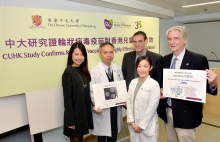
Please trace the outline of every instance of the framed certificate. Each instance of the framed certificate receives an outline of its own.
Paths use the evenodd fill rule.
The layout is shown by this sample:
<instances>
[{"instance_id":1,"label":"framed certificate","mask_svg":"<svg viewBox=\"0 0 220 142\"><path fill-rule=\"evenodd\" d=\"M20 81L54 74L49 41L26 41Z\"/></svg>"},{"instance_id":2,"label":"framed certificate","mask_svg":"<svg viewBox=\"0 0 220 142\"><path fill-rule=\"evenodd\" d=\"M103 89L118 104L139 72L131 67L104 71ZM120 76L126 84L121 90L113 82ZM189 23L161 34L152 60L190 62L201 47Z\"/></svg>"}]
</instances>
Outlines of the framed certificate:
<instances>
[{"instance_id":1,"label":"framed certificate","mask_svg":"<svg viewBox=\"0 0 220 142\"><path fill-rule=\"evenodd\" d=\"M126 87L125 80L121 80L123 81L107 82L108 83L93 84L93 92L95 104L96 107L104 108L108 108L116 106L124 105L125 101L126 103L127 92Z\"/></svg>"},{"instance_id":2,"label":"framed certificate","mask_svg":"<svg viewBox=\"0 0 220 142\"><path fill-rule=\"evenodd\" d=\"M200 70L192 70L172 69L163 69L163 96L179 99L185 100L198 102L205 103L206 101L206 82L207 84L206 75L206 71Z\"/></svg>"}]
</instances>

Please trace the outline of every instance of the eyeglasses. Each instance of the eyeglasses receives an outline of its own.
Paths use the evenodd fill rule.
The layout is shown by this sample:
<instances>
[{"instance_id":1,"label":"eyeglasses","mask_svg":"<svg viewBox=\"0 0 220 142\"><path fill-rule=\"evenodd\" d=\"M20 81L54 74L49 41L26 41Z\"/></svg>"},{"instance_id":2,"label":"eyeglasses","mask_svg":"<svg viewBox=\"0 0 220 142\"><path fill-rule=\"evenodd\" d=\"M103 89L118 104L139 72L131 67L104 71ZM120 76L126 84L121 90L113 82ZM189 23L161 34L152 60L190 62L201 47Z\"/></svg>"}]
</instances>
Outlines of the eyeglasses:
<instances>
[{"instance_id":1,"label":"eyeglasses","mask_svg":"<svg viewBox=\"0 0 220 142\"><path fill-rule=\"evenodd\" d=\"M133 44L143 44L144 41L142 40L138 40L140 41L132 41Z\"/></svg>"}]
</instances>

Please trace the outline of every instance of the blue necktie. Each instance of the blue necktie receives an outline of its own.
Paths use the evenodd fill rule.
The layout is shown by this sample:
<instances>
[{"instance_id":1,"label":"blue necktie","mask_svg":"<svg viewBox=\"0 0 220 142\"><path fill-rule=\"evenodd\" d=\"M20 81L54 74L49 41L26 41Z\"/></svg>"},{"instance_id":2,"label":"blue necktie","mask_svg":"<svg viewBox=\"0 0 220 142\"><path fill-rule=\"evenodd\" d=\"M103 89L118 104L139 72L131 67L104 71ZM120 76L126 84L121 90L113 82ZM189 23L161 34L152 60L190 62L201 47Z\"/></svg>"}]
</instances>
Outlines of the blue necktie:
<instances>
[{"instance_id":1,"label":"blue necktie","mask_svg":"<svg viewBox=\"0 0 220 142\"><path fill-rule=\"evenodd\" d=\"M171 65L171 69L175 69L176 61L179 59L175 58L174 57L172 64ZM171 98L167 98L167 104L170 106L172 106L172 103Z\"/></svg>"},{"instance_id":2,"label":"blue necktie","mask_svg":"<svg viewBox=\"0 0 220 142\"><path fill-rule=\"evenodd\" d=\"M176 61L179 59L175 58L174 57L171 67L171 69L175 69Z\"/></svg>"}]
</instances>

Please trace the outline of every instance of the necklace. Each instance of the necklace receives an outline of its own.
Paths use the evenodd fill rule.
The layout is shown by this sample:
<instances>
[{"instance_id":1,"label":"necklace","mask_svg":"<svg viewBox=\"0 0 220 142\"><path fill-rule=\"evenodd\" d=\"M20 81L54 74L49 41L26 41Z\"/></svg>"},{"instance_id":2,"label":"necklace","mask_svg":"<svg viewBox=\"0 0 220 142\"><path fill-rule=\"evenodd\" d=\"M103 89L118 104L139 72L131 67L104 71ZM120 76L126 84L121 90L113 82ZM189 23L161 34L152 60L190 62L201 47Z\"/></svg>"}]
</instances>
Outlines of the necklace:
<instances>
[{"instance_id":1,"label":"necklace","mask_svg":"<svg viewBox=\"0 0 220 142\"><path fill-rule=\"evenodd\" d=\"M87 84L85 83L84 85L84 82L79 74L75 68L76 67L73 67L76 72L80 78L83 84L83 87L86 88L87 86ZM86 82L86 80L84 81Z\"/></svg>"}]
</instances>

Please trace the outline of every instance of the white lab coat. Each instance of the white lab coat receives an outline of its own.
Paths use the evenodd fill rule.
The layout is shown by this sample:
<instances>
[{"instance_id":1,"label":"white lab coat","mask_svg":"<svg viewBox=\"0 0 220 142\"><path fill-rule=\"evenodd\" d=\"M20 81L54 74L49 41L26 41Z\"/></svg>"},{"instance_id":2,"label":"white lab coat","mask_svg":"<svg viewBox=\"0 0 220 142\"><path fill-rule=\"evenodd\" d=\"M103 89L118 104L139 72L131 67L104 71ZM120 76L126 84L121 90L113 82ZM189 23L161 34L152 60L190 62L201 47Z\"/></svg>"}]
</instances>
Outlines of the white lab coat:
<instances>
[{"instance_id":1,"label":"white lab coat","mask_svg":"<svg viewBox=\"0 0 220 142\"><path fill-rule=\"evenodd\" d=\"M157 142L158 136L158 123L157 108L159 103L160 97L160 88L158 83L148 75L148 76L142 85L137 93L134 104L134 93L136 86L138 82L138 78L132 80L129 86L128 96L126 101L127 105L127 122L129 123L133 122L142 129L143 129L141 133L136 133L131 126L132 125L128 125L128 128L130 132L130 141L133 142Z\"/></svg>"},{"instance_id":2,"label":"white lab coat","mask_svg":"<svg viewBox=\"0 0 220 142\"><path fill-rule=\"evenodd\" d=\"M102 113L97 113L93 111L92 113L93 117L94 129L92 130L92 134L94 135L103 136L107 136L111 137L111 129L110 112L110 108L108 108L102 110ZM90 72L91 76L90 89L91 98L94 104L93 89L93 84L95 84L109 82L109 81L105 72L105 70L101 62L99 62L98 65L93 68ZM123 75L120 67L119 66L112 63L111 64L111 65L113 73L114 81L118 81L123 80ZM117 115L118 133L119 133L123 125L122 114L122 108L123 107L119 106L117 108ZM96 107L98 107L97 105Z\"/></svg>"}]
</instances>

